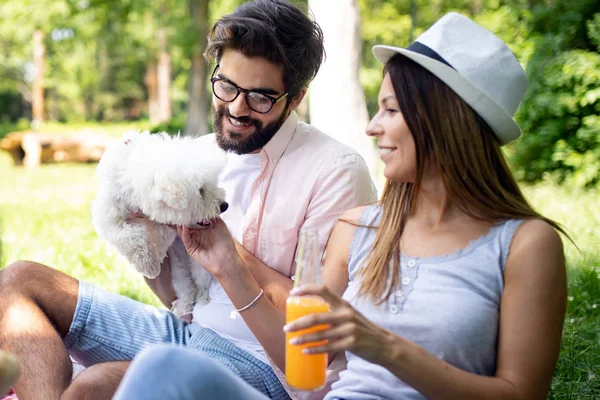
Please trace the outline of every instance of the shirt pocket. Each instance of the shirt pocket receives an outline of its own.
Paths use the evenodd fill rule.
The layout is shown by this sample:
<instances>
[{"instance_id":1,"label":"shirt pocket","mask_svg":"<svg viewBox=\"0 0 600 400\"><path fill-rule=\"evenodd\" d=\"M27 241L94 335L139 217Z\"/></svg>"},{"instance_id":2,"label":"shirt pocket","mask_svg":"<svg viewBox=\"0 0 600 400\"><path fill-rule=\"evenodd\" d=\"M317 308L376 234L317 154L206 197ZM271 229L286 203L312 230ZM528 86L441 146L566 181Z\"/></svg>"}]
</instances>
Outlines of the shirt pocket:
<instances>
[{"instance_id":1,"label":"shirt pocket","mask_svg":"<svg viewBox=\"0 0 600 400\"><path fill-rule=\"evenodd\" d=\"M270 267L289 277L290 277L292 269L298 238L298 227L290 227L288 228L270 228L262 235L260 243L261 260Z\"/></svg>"}]
</instances>

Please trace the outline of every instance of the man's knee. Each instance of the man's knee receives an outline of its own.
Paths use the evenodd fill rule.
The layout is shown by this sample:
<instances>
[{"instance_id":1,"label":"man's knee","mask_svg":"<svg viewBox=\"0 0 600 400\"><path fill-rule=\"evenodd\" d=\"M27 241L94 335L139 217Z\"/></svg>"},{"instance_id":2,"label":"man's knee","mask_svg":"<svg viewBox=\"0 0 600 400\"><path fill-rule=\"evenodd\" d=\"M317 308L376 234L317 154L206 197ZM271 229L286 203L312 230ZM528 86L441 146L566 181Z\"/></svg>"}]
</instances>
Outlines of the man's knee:
<instances>
[{"instance_id":1,"label":"man's knee","mask_svg":"<svg viewBox=\"0 0 600 400\"><path fill-rule=\"evenodd\" d=\"M53 274L59 272L44 265L30 261L20 260L8 265L7 267L0 271L0 286L3 292L10 291L17 291L29 296L36 286L39 287L41 282L46 282L40 279L46 278Z\"/></svg>"},{"instance_id":2,"label":"man's knee","mask_svg":"<svg viewBox=\"0 0 600 400\"><path fill-rule=\"evenodd\" d=\"M48 317L64 336L68 330L76 307L79 287L78 281L61 272L41 264L29 261L17 261L0 271L0 303L4 300L8 302L23 300L29 300L36 304Z\"/></svg>"},{"instance_id":3,"label":"man's knee","mask_svg":"<svg viewBox=\"0 0 600 400\"><path fill-rule=\"evenodd\" d=\"M129 363L130 362L115 362L107 363L97 364L88 368L79 374L62 396L60 400L96 400L111 399L120 383Z\"/></svg>"}]
</instances>

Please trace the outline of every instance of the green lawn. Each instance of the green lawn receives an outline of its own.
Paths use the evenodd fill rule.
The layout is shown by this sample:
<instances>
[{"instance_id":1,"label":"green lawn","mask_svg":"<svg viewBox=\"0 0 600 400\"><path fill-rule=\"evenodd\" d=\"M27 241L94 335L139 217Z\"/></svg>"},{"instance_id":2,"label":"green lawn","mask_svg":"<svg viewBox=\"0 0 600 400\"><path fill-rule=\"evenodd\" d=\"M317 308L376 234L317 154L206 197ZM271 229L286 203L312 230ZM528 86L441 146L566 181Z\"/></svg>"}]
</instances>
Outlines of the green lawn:
<instances>
[{"instance_id":1,"label":"green lawn","mask_svg":"<svg viewBox=\"0 0 600 400\"><path fill-rule=\"evenodd\" d=\"M13 167L6 153L0 152L0 213L5 264L20 259L29 259L53 266L73 276L144 302L157 305L157 300L145 285L141 276L96 235L91 223L90 204L95 194L96 184L94 173L95 165L76 165L72 164L43 166L33 171ZM565 240L566 251L569 267L569 304L560 359L549 399L600 399L600 197L597 191L579 192L547 183L525 188L528 197L539 211L563 224L576 242L581 252Z\"/></svg>"}]
</instances>

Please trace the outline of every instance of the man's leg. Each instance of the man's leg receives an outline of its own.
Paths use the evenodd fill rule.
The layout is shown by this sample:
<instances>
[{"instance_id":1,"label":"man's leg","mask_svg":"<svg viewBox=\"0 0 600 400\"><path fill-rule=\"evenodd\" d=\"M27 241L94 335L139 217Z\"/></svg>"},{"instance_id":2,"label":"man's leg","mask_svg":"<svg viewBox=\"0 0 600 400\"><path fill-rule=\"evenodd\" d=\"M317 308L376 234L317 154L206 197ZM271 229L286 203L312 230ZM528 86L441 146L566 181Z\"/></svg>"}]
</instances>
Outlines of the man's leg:
<instances>
[{"instance_id":1,"label":"man's leg","mask_svg":"<svg viewBox=\"0 0 600 400\"><path fill-rule=\"evenodd\" d=\"M14 386L21 400L34 399L58 399L70 382L72 374L72 364L61 338L67 334L76 309L79 285L77 280L43 265L31 262L17 262L0 271L0 347L16 355L21 367L21 377Z\"/></svg>"},{"instance_id":2,"label":"man's leg","mask_svg":"<svg viewBox=\"0 0 600 400\"><path fill-rule=\"evenodd\" d=\"M185 345L189 337L189 327L169 312L108 292L84 282L79 282L57 271L36 263L23 262L14 264L0 273L0 348L5 348L17 353L17 357L27 359L28 370L24 368L16 390L21 399L38 399L51 400L58 399L70 382L72 374L72 365L67 353L86 367L106 362L132 360L147 344L168 343ZM113 368L105 365L93 369L74 382L73 392L87 388L96 391L90 381L92 377L102 375L103 379L97 385L117 387L122 374L101 375L101 368ZM31 331L33 325L44 331L36 336L22 334ZM47 344L41 343L45 337ZM47 343L51 337L51 345ZM57 357L60 363L57 367Z\"/></svg>"},{"instance_id":3,"label":"man's leg","mask_svg":"<svg viewBox=\"0 0 600 400\"><path fill-rule=\"evenodd\" d=\"M213 359L195 350L162 345L157 345L149 348L141 352L135 359L125 376L113 400L129 400L133 399L158 400L233 399L256 400L266 400L270 399Z\"/></svg>"},{"instance_id":4,"label":"man's leg","mask_svg":"<svg viewBox=\"0 0 600 400\"><path fill-rule=\"evenodd\" d=\"M129 361L122 361L118 362L110 362L97 364L88 368L79 374L59 400L110 400L114 394L125 373L131 362Z\"/></svg>"}]
</instances>

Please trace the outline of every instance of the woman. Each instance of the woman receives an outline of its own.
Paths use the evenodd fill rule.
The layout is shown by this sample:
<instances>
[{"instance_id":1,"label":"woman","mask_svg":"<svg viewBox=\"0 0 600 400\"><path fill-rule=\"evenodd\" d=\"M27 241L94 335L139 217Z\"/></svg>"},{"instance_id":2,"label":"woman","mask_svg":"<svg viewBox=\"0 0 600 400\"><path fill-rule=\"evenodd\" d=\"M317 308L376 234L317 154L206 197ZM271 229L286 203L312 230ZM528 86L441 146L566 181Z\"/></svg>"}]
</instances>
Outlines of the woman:
<instances>
[{"instance_id":1,"label":"woman","mask_svg":"<svg viewBox=\"0 0 600 400\"><path fill-rule=\"evenodd\" d=\"M566 299L566 284L564 258L558 225L535 212L526 202L505 163L500 146L520 136L520 130L512 117L525 92L527 78L514 56L501 40L465 17L454 13L444 16L407 49L376 45L374 55L385 64L384 78L379 95L379 109L366 131L378 144L385 167L386 186L379 204L348 211L332 232L323 269L323 286L303 287L292 294L322 296L330 305L331 313L310 315L284 326L287 332L322 324L330 325L327 330L299 337L297 344L327 339L327 344L312 348L311 352L345 352L349 363L325 399L426 399L545 399L550 384L559 349ZM219 277L242 263L224 226L218 221L212 230L198 231L179 229L187 249L197 262ZM196 395L262 398L251 388L215 366L204 380L198 375L182 384ZM282 366L281 336L267 335L282 325L282 318L259 295L241 314L252 328L251 319L261 318L266 330L252 329L275 363ZM197 356L180 350L158 349L144 354L144 362L135 363L120 389L124 392L149 382L143 375L155 359L166 369ZM235 284L224 288L234 293Z\"/></svg>"}]
</instances>

